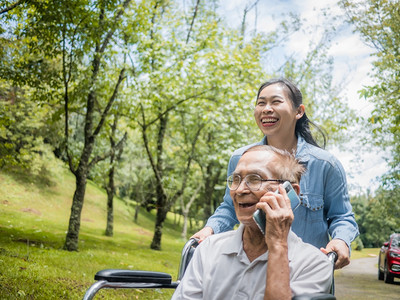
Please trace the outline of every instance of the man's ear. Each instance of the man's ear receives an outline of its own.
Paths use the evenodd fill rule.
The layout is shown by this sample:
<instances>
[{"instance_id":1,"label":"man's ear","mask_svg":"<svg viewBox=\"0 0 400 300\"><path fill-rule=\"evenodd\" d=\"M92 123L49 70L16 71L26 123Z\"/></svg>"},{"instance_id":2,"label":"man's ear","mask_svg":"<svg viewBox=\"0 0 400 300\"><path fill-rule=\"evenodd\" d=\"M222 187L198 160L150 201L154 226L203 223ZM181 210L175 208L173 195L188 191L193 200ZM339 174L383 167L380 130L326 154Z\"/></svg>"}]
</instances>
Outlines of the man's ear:
<instances>
[{"instance_id":1,"label":"man's ear","mask_svg":"<svg viewBox=\"0 0 400 300\"><path fill-rule=\"evenodd\" d=\"M302 116L303 118L303 116L305 112L305 107L302 103L296 110L296 119L299 120Z\"/></svg>"},{"instance_id":2,"label":"man's ear","mask_svg":"<svg viewBox=\"0 0 400 300\"><path fill-rule=\"evenodd\" d=\"M298 196L300 193L300 188L299 184L295 184L297 183L293 184L292 185L292 186Z\"/></svg>"}]
</instances>

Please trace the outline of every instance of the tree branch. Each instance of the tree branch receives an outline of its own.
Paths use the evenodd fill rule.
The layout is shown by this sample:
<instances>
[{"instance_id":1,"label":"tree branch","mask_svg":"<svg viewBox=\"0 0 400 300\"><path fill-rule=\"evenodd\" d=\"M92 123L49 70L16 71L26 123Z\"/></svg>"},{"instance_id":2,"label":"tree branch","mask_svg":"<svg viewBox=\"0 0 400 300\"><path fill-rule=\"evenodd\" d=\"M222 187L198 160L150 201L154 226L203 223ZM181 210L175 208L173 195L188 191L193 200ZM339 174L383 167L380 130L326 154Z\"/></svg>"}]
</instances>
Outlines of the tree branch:
<instances>
[{"instance_id":1,"label":"tree branch","mask_svg":"<svg viewBox=\"0 0 400 300\"><path fill-rule=\"evenodd\" d=\"M123 147L125 140L126 142L127 137L127 133L126 131L124 135L118 143L107 152L102 154L102 155L95 156L90 162L88 165L89 170L94 164L95 164L106 159L112 155L114 153L121 150Z\"/></svg>"},{"instance_id":2,"label":"tree branch","mask_svg":"<svg viewBox=\"0 0 400 300\"><path fill-rule=\"evenodd\" d=\"M122 6L123 6L117 13L115 17L114 18L114 26L111 26L110 30L107 33L99 50L99 53L103 53L105 50L105 49L109 43L111 38L114 34L117 27L115 25L124 12L124 11L129 4L131 0L125 0Z\"/></svg>"},{"instance_id":3,"label":"tree branch","mask_svg":"<svg viewBox=\"0 0 400 300\"><path fill-rule=\"evenodd\" d=\"M30 1L28 0L19 0L17 1L13 4L12 4L9 6L1 10L0 11L0 15L6 13L11 10L20 5L26 2L27 3Z\"/></svg>"},{"instance_id":4,"label":"tree branch","mask_svg":"<svg viewBox=\"0 0 400 300\"><path fill-rule=\"evenodd\" d=\"M197 13L200 1L201 0L197 0L197 1L193 15L189 30L187 36L186 40L186 44L188 44L190 37L190 35L192 31L194 23Z\"/></svg>"},{"instance_id":5,"label":"tree branch","mask_svg":"<svg viewBox=\"0 0 400 300\"><path fill-rule=\"evenodd\" d=\"M101 118L94 132L93 133L93 137L96 137L100 131L104 123L110 109L111 109L112 105L116 98L118 93L119 87L122 82L125 78L125 68L123 68L120 72L118 80L114 89L113 93L108 102L101 116Z\"/></svg>"},{"instance_id":6,"label":"tree branch","mask_svg":"<svg viewBox=\"0 0 400 300\"><path fill-rule=\"evenodd\" d=\"M158 182L161 182L162 179L158 171L152 154L149 147L149 143L146 132L147 128L146 124L145 123L145 118L144 109L142 105L143 104L140 104L141 108L142 118L144 125L142 125L142 136L145 148L153 171L155 175ZM161 185L162 190L164 195L165 193L163 186Z\"/></svg>"},{"instance_id":7,"label":"tree branch","mask_svg":"<svg viewBox=\"0 0 400 300\"><path fill-rule=\"evenodd\" d=\"M146 126L147 127L153 124L159 120L163 116L171 111L184 102L189 100L193 98L195 98L204 94L210 90L211 90L214 88L210 88L209 90L206 90L198 94L193 95L189 96L188 97L181 100L180 100L169 107L164 111L161 113L154 119L147 124L140 125L143 126L141 127ZM169 98L168 100L170 100Z\"/></svg>"},{"instance_id":8,"label":"tree branch","mask_svg":"<svg viewBox=\"0 0 400 300\"><path fill-rule=\"evenodd\" d=\"M186 187L188 178L187 173L188 175L191 165L191 164L194 158L195 149L201 130L205 127L206 123L202 123L199 127L196 132L195 136L192 141L191 146L190 153L187 159L186 167L183 173L184 174L181 186L179 190L175 193L173 197L169 198L172 199L181 198ZM173 201L170 201L168 210L173 203Z\"/></svg>"}]
</instances>

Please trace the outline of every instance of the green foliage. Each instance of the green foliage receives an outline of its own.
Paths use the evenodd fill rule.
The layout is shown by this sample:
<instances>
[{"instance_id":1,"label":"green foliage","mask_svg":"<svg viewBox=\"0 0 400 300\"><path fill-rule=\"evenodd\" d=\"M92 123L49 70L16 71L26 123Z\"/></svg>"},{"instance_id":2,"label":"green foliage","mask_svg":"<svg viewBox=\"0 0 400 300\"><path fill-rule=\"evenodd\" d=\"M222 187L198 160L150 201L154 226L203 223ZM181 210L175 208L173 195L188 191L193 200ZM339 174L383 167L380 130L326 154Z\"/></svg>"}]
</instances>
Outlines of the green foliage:
<instances>
[{"instance_id":1,"label":"green foliage","mask_svg":"<svg viewBox=\"0 0 400 300\"><path fill-rule=\"evenodd\" d=\"M309 49L304 59L300 60L296 55L291 56L278 71L278 75L283 76L290 79L297 84L303 95L303 102L306 109L306 113L309 118L319 128L311 126L311 130L319 145L324 146L324 140L318 128L328 137L328 145L340 145L344 142L348 141L349 137L348 132L350 128L356 122L356 112L350 108L341 94L344 83L333 84L333 72L334 62L333 57L329 55L329 51L332 44L332 39L336 33L336 28L343 20L335 18L333 12L325 12L324 16L325 20L326 26L320 39L315 39L310 42ZM314 33L315 28L308 29L310 34Z\"/></svg>"},{"instance_id":2,"label":"green foliage","mask_svg":"<svg viewBox=\"0 0 400 300\"><path fill-rule=\"evenodd\" d=\"M362 1L341 1L341 5L345 8L347 14L348 20L354 24L364 40L368 45L375 49L374 58L374 71L372 75L374 79L374 84L366 87L360 91L360 95L365 97L369 101L374 104L375 108L372 113L369 119L369 123L372 134L372 140L369 138L365 143L372 143L389 151L392 156L387 159L391 168L389 173L393 180L398 182L400 170L400 116L400 91L399 87L400 73L400 53L399 49L400 39L399 33L400 29L400 6L398 1L390 0L364 0Z\"/></svg>"},{"instance_id":3,"label":"green foliage","mask_svg":"<svg viewBox=\"0 0 400 300\"><path fill-rule=\"evenodd\" d=\"M400 222L398 217L400 214L400 189L396 187L392 189L385 189L381 188L377 190L375 195L361 195L352 199L353 210L355 214L357 223L360 231L360 237L364 246L367 247L380 247L384 241L386 241L391 233L400 231Z\"/></svg>"},{"instance_id":4,"label":"green foliage","mask_svg":"<svg viewBox=\"0 0 400 300\"><path fill-rule=\"evenodd\" d=\"M361 238L360 237L359 235L351 244L351 248L354 252L354 250L359 251L363 250L364 249L364 245Z\"/></svg>"},{"instance_id":5,"label":"green foliage","mask_svg":"<svg viewBox=\"0 0 400 300\"><path fill-rule=\"evenodd\" d=\"M45 135L47 114L50 110L45 106L40 106L36 103L29 100L29 92L16 87L11 87L3 84L0 93L0 168L16 166L22 167L34 174L45 173L47 169L44 158L52 155L50 147L44 143L43 138Z\"/></svg>"}]
</instances>

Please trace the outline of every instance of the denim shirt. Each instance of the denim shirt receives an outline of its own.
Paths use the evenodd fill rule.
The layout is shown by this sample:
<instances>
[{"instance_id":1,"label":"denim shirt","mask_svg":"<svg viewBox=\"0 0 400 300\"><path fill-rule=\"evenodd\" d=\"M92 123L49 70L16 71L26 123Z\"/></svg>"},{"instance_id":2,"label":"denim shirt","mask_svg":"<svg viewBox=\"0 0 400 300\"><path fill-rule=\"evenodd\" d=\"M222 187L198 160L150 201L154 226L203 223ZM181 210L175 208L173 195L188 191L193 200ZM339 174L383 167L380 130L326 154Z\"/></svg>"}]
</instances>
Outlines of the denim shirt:
<instances>
[{"instance_id":1,"label":"denim shirt","mask_svg":"<svg viewBox=\"0 0 400 300\"><path fill-rule=\"evenodd\" d=\"M300 183L300 195L301 205L294 212L294 220L292 224L292 231L302 238L304 242L309 243L319 248L327 245L330 239L341 239L350 247L351 242L356 238L359 233L350 202L348 194L345 172L340 162L331 154L327 151L307 143L300 135L298 138L296 157L306 168L306 172L302 175ZM231 230L238 222L228 187L226 188L223 203L217 208L215 212L208 220L206 225L212 228L215 234ZM266 144L266 136L261 142L248 145L236 150L231 157L229 163L227 176L231 175L235 169L240 158L245 150L255 145L259 145Z\"/></svg>"}]
</instances>

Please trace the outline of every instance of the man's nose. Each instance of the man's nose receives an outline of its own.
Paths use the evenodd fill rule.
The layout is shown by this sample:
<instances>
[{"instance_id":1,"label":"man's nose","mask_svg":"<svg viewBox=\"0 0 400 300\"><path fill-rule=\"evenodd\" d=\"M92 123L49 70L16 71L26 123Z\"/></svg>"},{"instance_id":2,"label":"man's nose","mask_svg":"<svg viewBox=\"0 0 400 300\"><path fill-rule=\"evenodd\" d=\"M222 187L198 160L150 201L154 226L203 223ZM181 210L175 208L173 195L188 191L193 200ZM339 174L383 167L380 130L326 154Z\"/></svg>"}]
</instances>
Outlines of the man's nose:
<instances>
[{"instance_id":1,"label":"man's nose","mask_svg":"<svg viewBox=\"0 0 400 300\"><path fill-rule=\"evenodd\" d=\"M245 192L243 191L248 191L249 189L249 188L245 180L243 179L240 183L237 189L236 188L236 192L241 193Z\"/></svg>"}]
</instances>

